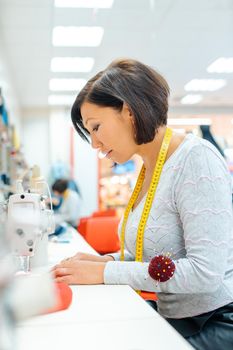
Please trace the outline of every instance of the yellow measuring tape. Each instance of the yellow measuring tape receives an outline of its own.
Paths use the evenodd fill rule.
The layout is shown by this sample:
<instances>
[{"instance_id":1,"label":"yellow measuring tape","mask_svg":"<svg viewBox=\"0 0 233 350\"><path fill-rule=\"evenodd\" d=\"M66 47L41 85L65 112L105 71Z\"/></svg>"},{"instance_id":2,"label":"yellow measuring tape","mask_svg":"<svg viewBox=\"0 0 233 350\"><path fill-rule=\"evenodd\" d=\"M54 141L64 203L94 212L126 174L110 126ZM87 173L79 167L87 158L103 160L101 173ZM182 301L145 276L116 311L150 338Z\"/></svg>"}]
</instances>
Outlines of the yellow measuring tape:
<instances>
[{"instance_id":1,"label":"yellow measuring tape","mask_svg":"<svg viewBox=\"0 0 233 350\"><path fill-rule=\"evenodd\" d=\"M150 211L155 194L163 167L171 139L172 135L172 130L169 128L167 128L165 133L158 157L156 163L151 182L147 195L143 210L139 224L137 233L136 248L135 261L139 262L143 262L143 246L144 232L146 224ZM124 262L124 252L125 234L125 230L129 214L139 194L142 187L145 176L145 168L143 164L135 186L135 187L125 211L121 231L121 253L120 260Z\"/></svg>"}]
</instances>

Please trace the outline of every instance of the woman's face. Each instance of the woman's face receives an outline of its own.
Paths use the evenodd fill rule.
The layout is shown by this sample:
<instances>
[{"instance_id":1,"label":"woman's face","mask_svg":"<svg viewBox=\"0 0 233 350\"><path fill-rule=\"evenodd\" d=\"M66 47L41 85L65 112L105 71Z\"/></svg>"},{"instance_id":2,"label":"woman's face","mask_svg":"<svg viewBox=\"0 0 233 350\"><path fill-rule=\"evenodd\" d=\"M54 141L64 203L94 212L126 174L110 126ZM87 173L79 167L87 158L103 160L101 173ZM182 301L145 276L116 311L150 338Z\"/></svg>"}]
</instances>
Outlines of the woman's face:
<instances>
[{"instance_id":1,"label":"woman's face","mask_svg":"<svg viewBox=\"0 0 233 350\"><path fill-rule=\"evenodd\" d=\"M91 144L93 148L98 149L106 155L106 157L111 159L117 163L123 163L129 160L136 152L137 146L134 139L134 131L132 115L125 104L120 112L110 107L103 107L88 102L84 102L81 108L81 113L84 126L90 132Z\"/></svg>"}]
</instances>

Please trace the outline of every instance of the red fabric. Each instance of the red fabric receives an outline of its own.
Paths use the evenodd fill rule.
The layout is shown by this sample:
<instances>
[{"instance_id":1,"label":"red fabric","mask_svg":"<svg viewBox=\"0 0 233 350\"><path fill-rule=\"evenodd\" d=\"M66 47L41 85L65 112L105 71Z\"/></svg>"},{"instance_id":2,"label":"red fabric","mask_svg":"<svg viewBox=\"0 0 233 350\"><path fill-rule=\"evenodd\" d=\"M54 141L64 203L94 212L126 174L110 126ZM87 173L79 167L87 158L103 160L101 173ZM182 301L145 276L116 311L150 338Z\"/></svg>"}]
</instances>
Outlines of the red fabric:
<instances>
[{"instance_id":1,"label":"red fabric","mask_svg":"<svg viewBox=\"0 0 233 350\"><path fill-rule=\"evenodd\" d=\"M59 311L67 309L70 305L72 301L72 291L68 284L59 282L61 283L55 283L56 290L57 296L58 301L56 306L46 311L45 314Z\"/></svg>"}]
</instances>

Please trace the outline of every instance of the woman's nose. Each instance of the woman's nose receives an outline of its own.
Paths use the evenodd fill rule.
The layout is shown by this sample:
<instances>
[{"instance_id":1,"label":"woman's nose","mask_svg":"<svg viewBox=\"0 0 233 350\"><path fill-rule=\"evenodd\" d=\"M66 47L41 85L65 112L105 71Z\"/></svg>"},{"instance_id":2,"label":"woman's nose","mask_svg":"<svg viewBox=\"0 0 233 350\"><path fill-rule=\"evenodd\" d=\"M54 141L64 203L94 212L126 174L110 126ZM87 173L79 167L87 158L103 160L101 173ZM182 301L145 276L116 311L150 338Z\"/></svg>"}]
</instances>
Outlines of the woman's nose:
<instances>
[{"instance_id":1,"label":"woman's nose","mask_svg":"<svg viewBox=\"0 0 233 350\"><path fill-rule=\"evenodd\" d=\"M96 149L100 148L100 147L102 144L98 139L96 136L92 135L91 136L91 144L92 148Z\"/></svg>"}]
</instances>

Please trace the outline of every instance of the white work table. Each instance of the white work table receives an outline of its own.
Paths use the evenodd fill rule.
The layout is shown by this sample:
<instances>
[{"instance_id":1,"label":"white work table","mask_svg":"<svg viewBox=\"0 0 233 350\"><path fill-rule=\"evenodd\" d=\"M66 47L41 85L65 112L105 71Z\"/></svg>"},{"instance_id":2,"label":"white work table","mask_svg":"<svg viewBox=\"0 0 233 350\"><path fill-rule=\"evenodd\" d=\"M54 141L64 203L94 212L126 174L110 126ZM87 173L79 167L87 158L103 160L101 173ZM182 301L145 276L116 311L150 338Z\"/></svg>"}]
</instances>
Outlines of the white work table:
<instances>
[{"instance_id":1,"label":"white work table","mask_svg":"<svg viewBox=\"0 0 233 350\"><path fill-rule=\"evenodd\" d=\"M18 350L43 350L52 349L59 350L100 350L148 350L152 349L173 350L188 350L192 349L188 343L156 312L136 293L129 286L123 285L102 285L84 286L78 285L72 287L73 295L73 299L70 307L66 310L42 316L32 318L22 323L17 326L17 334ZM50 243L49 247L50 261L56 262L79 251L91 253L96 253L77 232L70 243Z\"/></svg>"}]
</instances>

